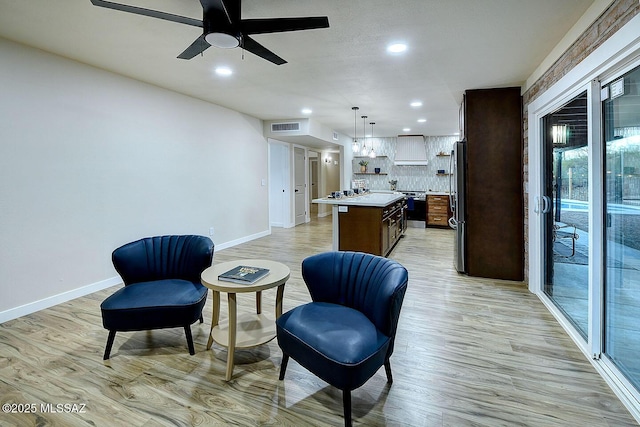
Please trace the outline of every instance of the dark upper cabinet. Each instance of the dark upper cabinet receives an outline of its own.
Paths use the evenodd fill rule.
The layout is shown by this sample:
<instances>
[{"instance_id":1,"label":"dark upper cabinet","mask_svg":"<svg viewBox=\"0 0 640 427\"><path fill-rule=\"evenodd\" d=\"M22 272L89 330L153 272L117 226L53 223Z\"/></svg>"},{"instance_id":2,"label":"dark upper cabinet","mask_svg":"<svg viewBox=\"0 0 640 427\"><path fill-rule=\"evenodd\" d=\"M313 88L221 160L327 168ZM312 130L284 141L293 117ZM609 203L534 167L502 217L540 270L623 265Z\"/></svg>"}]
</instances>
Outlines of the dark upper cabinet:
<instances>
[{"instance_id":1,"label":"dark upper cabinet","mask_svg":"<svg viewBox=\"0 0 640 427\"><path fill-rule=\"evenodd\" d=\"M466 243L468 275L522 281L524 277L524 227L522 103L519 87L472 90L466 91L461 122L467 143Z\"/></svg>"}]
</instances>

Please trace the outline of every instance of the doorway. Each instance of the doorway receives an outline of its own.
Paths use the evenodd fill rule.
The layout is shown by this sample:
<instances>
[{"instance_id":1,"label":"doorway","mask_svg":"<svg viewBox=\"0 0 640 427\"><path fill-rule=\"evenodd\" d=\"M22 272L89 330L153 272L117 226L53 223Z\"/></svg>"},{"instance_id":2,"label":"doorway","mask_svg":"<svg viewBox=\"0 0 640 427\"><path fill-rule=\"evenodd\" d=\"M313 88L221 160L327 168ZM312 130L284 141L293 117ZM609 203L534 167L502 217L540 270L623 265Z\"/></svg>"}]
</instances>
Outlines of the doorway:
<instances>
[{"instance_id":1,"label":"doorway","mask_svg":"<svg viewBox=\"0 0 640 427\"><path fill-rule=\"evenodd\" d=\"M287 227L290 221L288 219L290 210L288 200L290 192L289 169L289 165L288 160L289 152L287 144L273 140L269 140L269 206L270 226L281 227Z\"/></svg>"},{"instance_id":2,"label":"doorway","mask_svg":"<svg viewBox=\"0 0 640 427\"><path fill-rule=\"evenodd\" d=\"M543 117L543 205L542 209L544 237L544 292L564 314L586 340L588 335L589 311L589 246L587 237L589 220L588 137L587 91L584 91L557 110Z\"/></svg>"},{"instance_id":3,"label":"doorway","mask_svg":"<svg viewBox=\"0 0 640 427\"><path fill-rule=\"evenodd\" d=\"M567 96L566 101L558 100L556 106L532 115L538 129L529 134L541 143L533 163L540 172L539 197L532 200L535 237L530 248L538 256L529 258L535 267L530 270L533 289L556 316L583 351L594 359L611 385L625 395L640 396L640 362L636 356L640 351L640 58L625 68L609 74L603 81L593 78Z\"/></svg>"},{"instance_id":4,"label":"doorway","mask_svg":"<svg viewBox=\"0 0 640 427\"><path fill-rule=\"evenodd\" d=\"M316 217L318 214L318 205L314 203L311 203L312 200L319 198L319 175L318 177L319 172L318 153L309 151L309 179L311 191L310 190L310 205L309 209L311 217Z\"/></svg>"},{"instance_id":5,"label":"doorway","mask_svg":"<svg viewBox=\"0 0 640 427\"><path fill-rule=\"evenodd\" d=\"M306 172L305 149L298 147L294 147L294 224L297 225L305 223L307 216L307 206L306 199L307 201L306 188Z\"/></svg>"}]
</instances>

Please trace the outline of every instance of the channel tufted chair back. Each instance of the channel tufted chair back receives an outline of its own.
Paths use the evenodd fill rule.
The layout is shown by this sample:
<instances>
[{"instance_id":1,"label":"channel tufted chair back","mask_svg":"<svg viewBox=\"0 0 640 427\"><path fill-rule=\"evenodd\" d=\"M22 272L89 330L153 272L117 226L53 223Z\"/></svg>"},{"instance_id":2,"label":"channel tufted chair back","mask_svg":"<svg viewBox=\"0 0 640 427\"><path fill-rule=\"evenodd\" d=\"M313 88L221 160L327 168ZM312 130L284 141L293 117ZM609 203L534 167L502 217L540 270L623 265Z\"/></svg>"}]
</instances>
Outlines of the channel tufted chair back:
<instances>
[{"instance_id":1,"label":"channel tufted chair back","mask_svg":"<svg viewBox=\"0 0 640 427\"><path fill-rule=\"evenodd\" d=\"M357 310L366 315L369 319L381 332L390 337L395 336L396 327L407 282L407 270L398 263L385 258L357 252L328 252L310 257L303 260L302 267L303 278L314 302L325 302L337 304Z\"/></svg>"},{"instance_id":2,"label":"channel tufted chair back","mask_svg":"<svg viewBox=\"0 0 640 427\"><path fill-rule=\"evenodd\" d=\"M200 284L200 273L212 264L213 243L208 237L193 235L170 235L145 238L127 244L113 251L112 256L113 265L122 278L125 285L136 283L167 279L181 279Z\"/></svg>"},{"instance_id":3,"label":"channel tufted chair back","mask_svg":"<svg viewBox=\"0 0 640 427\"><path fill-rule=\"evenodd\" d=\"M117 331L136 331L180 327L184 328L190 354L195 355L190 326L199 319L202 324L202 310L205 304L208 290L200 282L201 272L212 264L214 244L207 236L187 235L149 237L126 244L114 250L112 254L112 259L115 269L121 276L125 286L117 291L102 302L101 309L104 328L110 331L103 359L108 360Z\"/></svg>"},{"instance_id":4,"label":"channel tufted chair back","mask_svg":"<svg viewBox=\"0 0 640 427\"><path fill-rule=\"evenodd\" d=\"M280 380L284 379L288 358L292 358L321 379L343 391L345 426L351 426L351 391L361 386L384 365L388 382L393 382L389 359L393 352L395 337L401 308L408 282L408 271L397 262L382 257L360 252L326 252L306 258L302 264L302 274L311 296L312 302L295 308L282 315L276 322L278 343L283 352L280 375Z\"/></svg>"}]
</instances>

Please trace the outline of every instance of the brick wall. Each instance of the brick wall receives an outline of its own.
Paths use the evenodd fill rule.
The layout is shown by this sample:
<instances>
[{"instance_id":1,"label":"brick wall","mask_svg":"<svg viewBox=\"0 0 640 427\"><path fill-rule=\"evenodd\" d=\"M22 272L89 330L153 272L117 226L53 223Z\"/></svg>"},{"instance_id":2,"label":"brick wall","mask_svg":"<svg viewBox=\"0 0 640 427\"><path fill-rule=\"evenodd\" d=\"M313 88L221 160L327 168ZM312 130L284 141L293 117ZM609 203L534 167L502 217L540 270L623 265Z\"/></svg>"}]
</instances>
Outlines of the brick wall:
<instances>
[{"instance_id":1,"label":"brick wall","mask_svg":"<svg viewBox=\"0 0 640 427\"><path fill-rule=\"evenodd\" d=\"M528 105L548 89L596 49L631 19L640 13L640 2L636 0L614 0L611 4L600 16L523 95L523 129L524 149L523 166L525 189L528 182ZM529 274L528 233L528 192L523 189L525 204L525 281L528 281Z\"/></svg>"}]
</instances>

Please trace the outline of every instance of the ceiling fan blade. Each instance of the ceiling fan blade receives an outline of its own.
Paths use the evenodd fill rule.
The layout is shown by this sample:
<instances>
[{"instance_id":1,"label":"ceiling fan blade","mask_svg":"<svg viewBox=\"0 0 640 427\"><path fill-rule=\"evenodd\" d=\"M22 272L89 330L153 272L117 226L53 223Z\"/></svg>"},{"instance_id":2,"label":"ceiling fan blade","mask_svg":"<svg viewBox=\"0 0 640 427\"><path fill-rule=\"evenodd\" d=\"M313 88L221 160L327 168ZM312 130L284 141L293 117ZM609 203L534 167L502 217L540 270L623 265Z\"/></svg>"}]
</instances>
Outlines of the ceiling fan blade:
<instances>
[{"instance_id":1,"label":"ceiling fan blade","mask_svg":"<svg viewBox=\"0 0 640 427\"><path fill-rule=\"evenodd\" d=\"M258 34L295 31L323 28L328 28L329 24L328 17L305 17L301 18L278 18L256 19L248 19L240 21L241 27L241 31L246 34Z\"/></svg>"},{"instance_id":2,"label":"ceiling fan blade","mask_svg":"<svg viewBox=\"0 0 640 427\"><path fill-rule=\"evenodd\" d=\"M91 0L91 3L96 6L122 11L135 14L142 15L165 20L199 27L203 27L203 22L200 20L181 16L159 11L148 9L102 0Z\"/></svg>"},{"instance_id":3,"label":"ceiling fan blade","mask_svg":"<svg viewBox=\"0 0 640 427\"><path fill-rule=\"evenodd\" d=\"M243 48L248 51L256 55L277 65L281 65L287 63L286 61L275 54L257 42L249 36L244 35L242 39L243 41Z\"/></svg>"},{"instance_id":4,"label":"ceiling fan blade","mask_svg":"<svg viewBox=\"0 0 640 427\"><path fill-rule=\"evenodd\" d=\"M229 24L232 24L232 18L227 6L223 0L200 0L204 12L205 20L213 13L215 13L215 16L224 16Z\"/></svg>"},{"instance_id":5,"label":"ceiling fan blade","mask_svg":"<svg viewBox=\"0 0 640 427\"><path fill-rule=\"evenodd\" d=\"M191 59L197 55L203 52L212 45L205 41L204 35L202 35L194 41L187 49L180 54L177 58L182 59L187 59L185 60Z\"/></svg>"},{"instance_id":6,"label":"ceiling fan blade","mask_svg":"<svg viewBox=\"0 0 640 427\"><path fill-rule=\"evenodd\" d=\"M206 15L210 10L214 9L223 12L227 18L229 24L232 24L240 22L240 0L200 0L200 2Z\"/></svg>"},{"instance_id":7,"label":"ceiling fan blade","mask_svg":"<svg viewBox=\"0 0 640 427\"><path fill-rule=\"evenodd\" d=\"M232 23L239 23L241 20L241 0L221 0L229 16Z\"/></svg>"}]
</instances>

